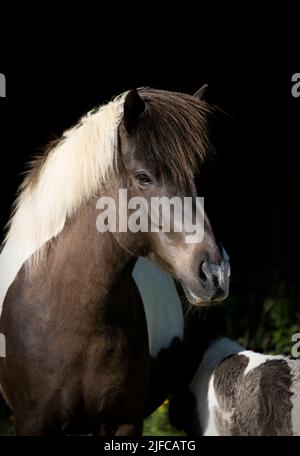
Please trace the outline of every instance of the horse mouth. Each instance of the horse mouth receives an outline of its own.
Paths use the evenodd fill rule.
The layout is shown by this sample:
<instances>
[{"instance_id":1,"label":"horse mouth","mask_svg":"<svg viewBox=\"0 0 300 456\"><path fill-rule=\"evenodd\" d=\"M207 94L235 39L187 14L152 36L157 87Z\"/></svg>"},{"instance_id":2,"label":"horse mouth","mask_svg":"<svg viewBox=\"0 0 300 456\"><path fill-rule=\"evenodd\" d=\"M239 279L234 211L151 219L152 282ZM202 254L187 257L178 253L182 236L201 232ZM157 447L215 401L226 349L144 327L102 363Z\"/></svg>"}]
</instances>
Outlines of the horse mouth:
<instances>
[{"instance_id":1,"label":"horse mouth","mask_svg":"<svg viewBox=\"0 0 300 456\"><path fill-rule=\"evenodd\" d=\"M209 294L204 291L200 294L196 294L193 290L193 289L186 285L182 283L181 282L182 287L189 302L194 305L201 307L209 306L218 304L222 301L226 299L228 295L228 291L219 293Z\"/></svg>"}]
</instances>

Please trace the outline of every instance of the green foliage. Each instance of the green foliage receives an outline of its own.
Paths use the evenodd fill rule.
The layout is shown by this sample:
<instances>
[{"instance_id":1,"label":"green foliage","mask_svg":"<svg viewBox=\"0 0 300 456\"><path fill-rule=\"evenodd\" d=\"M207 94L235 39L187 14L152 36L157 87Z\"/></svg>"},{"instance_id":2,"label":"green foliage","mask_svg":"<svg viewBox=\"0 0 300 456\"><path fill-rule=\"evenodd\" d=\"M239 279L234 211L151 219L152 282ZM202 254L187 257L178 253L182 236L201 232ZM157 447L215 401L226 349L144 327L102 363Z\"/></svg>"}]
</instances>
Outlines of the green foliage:
<instances>
[{"instance_id":1,"label":"green foliage","mask_svg":"<svg viewBox=\"0 0 300 456\"><path fill-rule=\"evenodd\" d=\"M168 415L168 401L167 401L159 407L153 414L144 421L144 429L143 436L160 436L164 435L171 436L179 436L185 434L170 426Z\"/></svg>"},{"instance_id":2,"label":"green foliage","mask_svg":"<svg viewBox=\"0 0 300 456\"><path fill-rule=\"evenodd\" d=\"M261 340L260 344L263 350L276 354L280 354L291 355L291 349L294 342L292 342L292 335L296 333L300 333L300 312L295 312L291 305L290 301L286 299L272 299L270 298L265 300L263 308L262 322L259 328L258 334Z\"/></svg>"},{"instance_id":3,"label":"green foliage","mask_svg":"<svg viewBox=\"0 0 300 456\"><path fill-rule=\"evenodd\" d=\"M3 435L10 436L15 434L12 419L11 414L9 410L6 406L5 404L0 397L0 435Z\"/></svg>"},{"instance_id":4,"label":"green foliage","mask_svg":"<svg viewBox=\"0 0 300 456\"><path fill-rule=\"evenodd\" d=\"M211 309L208 314L208 325L214 329L208 329L214 338L217 335L223 335L238 342L245 347L249 349L267 354L274 354L291 355L291 349L295 342L292 341L293 334L300 333L300 302L294 290L283 282L271 286L272 292L266 293L262 287L257 286L253 283L245 289L233 290L229 298L221 305ZM217 330L215 331L211 322L217 322Z\"/></svg>"},{"instance_id":5,"label":"green foliage","mask_svg":"<svg viewBox=\"0 0 300 456\"><path fill-rule=\"evenodd\" d=\"M248 319L250 314L246 314L242 320L242 324L236 323L234 330L234 334L226 333L227 336L239 341L243 345L250 349L255 350L259 352L271 354L280 354L290 356L292 347L296 343L292 341L293 334L300 333L300 312L290 299L282 298L268 297L262 302L261 311L250 329Z\"/></svg>"}]
</instances>

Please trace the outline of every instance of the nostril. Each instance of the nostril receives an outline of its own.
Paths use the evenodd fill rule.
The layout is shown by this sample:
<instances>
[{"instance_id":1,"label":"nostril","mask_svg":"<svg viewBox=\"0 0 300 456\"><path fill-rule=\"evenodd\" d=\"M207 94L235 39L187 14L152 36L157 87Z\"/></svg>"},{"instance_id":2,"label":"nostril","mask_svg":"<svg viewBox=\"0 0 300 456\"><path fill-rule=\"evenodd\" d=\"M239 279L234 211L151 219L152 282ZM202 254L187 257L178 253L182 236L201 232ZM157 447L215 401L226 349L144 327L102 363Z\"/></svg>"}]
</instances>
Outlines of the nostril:
<instances>
[{"instance_id":1,"label":"nostril","mask_svg":"<svg viewBox=\"0 0 300 456\"><path fill-rule=\"evenodd\" d=\"M199 267L199 277L202 282L205 283L209 281L211 285L212 286L217 289L220 287L220 279L218 273L216 273L215 269L216 269L214 265L210 267L207 261L201 261Z\"/></svg>"},{"instance_id":2,"label":"nostril","mask_svg":"<svg viewBox=\"0 0 300 456\"><path fill-rule=\"evenodd\" d=\"M202 260L199 266L199 278L203 281L205 282L207 280L207 276L205 271L204 268L205 262L203 261Z\"/></svg>"},{"instance_id":3,"label":"nostril","mask_svg":"<svg viewBox=\"0 0 300 456\"><path fill-rule=\"evenodd\" d=\"M213 274L212 277L213 284L215 288L218 288L219 286L219 281L217 275Z\"/></svg>"}]
</instances>

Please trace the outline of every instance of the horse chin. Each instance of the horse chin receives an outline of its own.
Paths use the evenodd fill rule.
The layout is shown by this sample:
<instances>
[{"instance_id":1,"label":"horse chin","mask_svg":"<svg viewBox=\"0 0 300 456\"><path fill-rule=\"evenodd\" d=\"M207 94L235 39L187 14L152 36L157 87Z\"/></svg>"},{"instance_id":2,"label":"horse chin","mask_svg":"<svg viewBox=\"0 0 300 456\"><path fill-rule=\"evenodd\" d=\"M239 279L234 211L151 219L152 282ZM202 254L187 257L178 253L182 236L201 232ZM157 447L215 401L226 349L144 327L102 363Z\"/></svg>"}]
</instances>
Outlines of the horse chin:
<instances>
[{"instance_id":1,"label":"horse chin","mask_svg":"<svg viewBox=\"0 0 300 456\"><path fill-rule=\"evenodd\" d=\"M203 307L211 305L213 303L209 297L204 294L197 294L189 287L188 286L181 283L182 286L184 291L187 298L190 303L196 306Z\"/></svg>"},{"instance_id":2,"label":"horse chin","mask_svg":"<svg viewBox=\"0 0 300 456\"><path fill-rule=\"evenodd\" d=\"M204 291L198 294L192 288L185 284L181 283L182 286L186 296L189 302L194 305L200 307L204 307L209 306L216 305L225 300L228 295L228 292L218 296L212 296L207 294L206 295Z\"/></svg>"}]
</instances>

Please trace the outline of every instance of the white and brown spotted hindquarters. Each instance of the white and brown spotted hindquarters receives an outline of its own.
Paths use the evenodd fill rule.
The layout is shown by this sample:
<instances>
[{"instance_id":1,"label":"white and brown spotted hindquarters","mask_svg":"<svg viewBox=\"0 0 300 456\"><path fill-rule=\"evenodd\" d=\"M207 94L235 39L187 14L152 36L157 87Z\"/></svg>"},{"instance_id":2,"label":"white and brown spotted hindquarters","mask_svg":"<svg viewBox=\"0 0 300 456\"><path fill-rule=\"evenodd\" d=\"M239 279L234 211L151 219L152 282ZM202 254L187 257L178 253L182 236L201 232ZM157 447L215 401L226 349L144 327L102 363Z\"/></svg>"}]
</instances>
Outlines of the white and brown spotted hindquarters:
<instances>
[{"instance_id":1,"label":"white and brown spotted hindquarters","mask_svg":"<svg viewBox=\"0 0 300 456\"><path fill-rule=\"evenodd\" d=\"M290 370L287 360L278 358L267 358L258 366L251 369L251 363L258 354L251 352L245 352L227 359L219 365L214 374L213 383L215 394L220 407L214 410L216 425L222 435L261 436L292 435L291 410L292 412L291 391L292 379ZM225 417L230 417L227 421L222 419L225 412Z\"/></svg>"},{"instance_id":2,"label":"white and brown spotted hindquarters","mask_svg":"<svg viewBox=\"0 0 300 456\"><path fill-rule=\"evenodd\" d=\"M221 435L263 436L280 435L292 435L292 408L291 395L292 377L288 361L282 357L268 356L249 351L243 351L224 360L215 370L211 383L217 406L212 411L216 427Z\"/></svg>"},{"instance_id":3,"label":"white and brown spotted hindquarters","mask_svg":"<svg viewBox=\"0 0 300 456\"><path fill-rule=\"evenodd\" d=\"M292 361L281 356L269 356L243 350L238 351L238 345L226 339L222 339L213 343L207 351L199 369L191 385L191 389L197 399L197 407L199 422L199 431L205 435L233 435L248 436L299 435L299 418L300 402L299 398L300 376L300 365L298 361ZM218 362L221 355L222 361ZM230 355L230 344L232 348Z\"/></svg>"}]
</instances>

